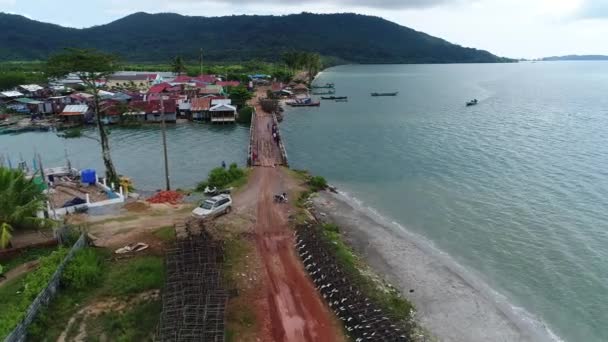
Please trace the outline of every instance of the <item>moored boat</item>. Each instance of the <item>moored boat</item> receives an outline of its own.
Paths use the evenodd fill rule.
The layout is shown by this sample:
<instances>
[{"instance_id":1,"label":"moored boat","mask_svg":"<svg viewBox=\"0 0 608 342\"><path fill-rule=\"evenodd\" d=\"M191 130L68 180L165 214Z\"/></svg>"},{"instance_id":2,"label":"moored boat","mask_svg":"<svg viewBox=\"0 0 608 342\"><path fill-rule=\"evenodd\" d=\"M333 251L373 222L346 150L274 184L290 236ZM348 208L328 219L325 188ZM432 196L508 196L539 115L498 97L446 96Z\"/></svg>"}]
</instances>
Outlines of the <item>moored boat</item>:
<instances>
[{"instance_id":1,"label":"moored boat","mask_svg":"<svg viewBox=\"0 0 608 342\"><path fill-rule=\"evenodd\" d=\"M312 85L311 88L314 89L322 89L335 88L334 83L327 83L324 85Z\"/></svg>"},{"instance_id":2,"label":"moored boat","mask_svg":"<svg viewBox=\"0 0 608 342\"><path fill-rule=\"evenodd\" d=\"M386 92L384 93L374 92L370 95L374 97L381 96L395 96L399 93L397 92Z\"/></svg>"},{"instance_id":3,"label":"moored boat","mask_svg":"<svg viewBox=\"0 0 608 342\"><path fill-rule=\"evenodd\" d=\"M347 96L322 96L321 99L326 100L346 100L347 98Z\"/></svg>"}]
</instances>

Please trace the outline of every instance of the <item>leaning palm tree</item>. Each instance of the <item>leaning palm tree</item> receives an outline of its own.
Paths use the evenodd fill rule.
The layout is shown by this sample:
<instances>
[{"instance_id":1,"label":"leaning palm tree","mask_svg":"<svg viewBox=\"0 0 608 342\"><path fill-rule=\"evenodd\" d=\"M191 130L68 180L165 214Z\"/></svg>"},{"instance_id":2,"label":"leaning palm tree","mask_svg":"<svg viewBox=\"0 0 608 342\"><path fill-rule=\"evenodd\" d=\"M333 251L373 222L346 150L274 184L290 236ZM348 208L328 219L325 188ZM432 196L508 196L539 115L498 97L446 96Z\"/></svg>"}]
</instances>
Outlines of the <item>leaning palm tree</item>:
<instances>
[{"instance_id":1,"label":"leaning palm tree","mask_svg":"<svg viewBox=\"0 0 608 342\"><path fill-rule=\"evenodd\" d=\"M46 197L39 186L33 179L28 179L21 171L4 168L0 168L0 247L5 248L9 246L13 230L27 228L43 228L52 226L53 221L35 216L42 209L43 209Z\"/></svg>"}]
</instances>

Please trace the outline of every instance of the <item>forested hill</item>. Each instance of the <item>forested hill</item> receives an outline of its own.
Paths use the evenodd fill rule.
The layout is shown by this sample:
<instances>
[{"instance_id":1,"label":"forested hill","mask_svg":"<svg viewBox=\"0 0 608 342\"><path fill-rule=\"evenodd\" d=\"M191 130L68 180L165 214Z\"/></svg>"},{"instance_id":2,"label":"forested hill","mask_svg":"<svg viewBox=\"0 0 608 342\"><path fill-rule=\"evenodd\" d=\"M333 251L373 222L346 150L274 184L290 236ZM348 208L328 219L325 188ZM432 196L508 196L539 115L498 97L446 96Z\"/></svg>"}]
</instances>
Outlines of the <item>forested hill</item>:
<instances>
[{"instance_id":1,"label":"forested hill","mask_svg":"<svg viewBox=\"0 0 608 342\"><path fill-rule=\"evenodd\" d=\"M306 13L282 16L250 16L194 17L168 13L162 14L136 13L105 25L82 29L67 28L56 25L38 22L16 15L0 13L0 60L24 60L45 59L48 55L65 47L86 47L117 53L125 60L135 62L167 62L172 56L181 55L187 59L198 60L199 50L203 48L205 61L238 61L255 59L277 60L282 52L293 49L319 52L323 56L333 57L342 62L365 63L452 63L475 62L500 62L507 61L488 52L471 48L465 48L377 17L352 14L314 14Z\"/></svg>"}]
</instances>

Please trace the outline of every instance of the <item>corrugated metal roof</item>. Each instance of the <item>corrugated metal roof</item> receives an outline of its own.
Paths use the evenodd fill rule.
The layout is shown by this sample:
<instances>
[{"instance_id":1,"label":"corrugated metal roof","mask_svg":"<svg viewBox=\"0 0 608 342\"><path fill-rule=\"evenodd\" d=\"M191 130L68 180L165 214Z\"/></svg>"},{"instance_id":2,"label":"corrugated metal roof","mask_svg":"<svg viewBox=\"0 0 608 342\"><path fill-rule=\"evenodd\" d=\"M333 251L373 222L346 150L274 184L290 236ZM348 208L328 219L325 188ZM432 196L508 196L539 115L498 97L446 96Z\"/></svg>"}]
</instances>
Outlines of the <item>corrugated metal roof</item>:
<instances>
[{"instance_id":1,"label":"corrugated metal roof","mask_svg":"<svg viewBox=\"0 0 608 342\"><path fill-rule=\"evenodd\" d=\"M19 87L24 89L30 92L34 92L39 91L44 89L44 88L38 85L34 84L30 84L28 85L19 85Z\"/></svg>"},{"instance_id":2,"label":"corrugated metal roof","mask_svg":"<svg viewBox=\"0 0 608 342\"><path fill-rule=\"evenodd\" d=\"M211 98L209 97L205 97L201 98L193 98L192 100L191 111L204 111L209 110L209 109L211 105Z\"/></svg>"},{"instance_id":3,"label":"corrugated metal roof","mask_svg":"<svg viewBox=\"0 0 608 342\"><path fill-rule=\"evenodd\" d=\"M84 115L88 110L88 106L86 105L67 105L64 109L62 113L60 115L68 116L69 115Z\"/></svg>"},{"instance_id":4,"label":"corrugated metal roof","mask_svg":"<svg viewBox=\"0 0 608 342\"><path fill-rule=\"evenodd\" d=\"M210 108L209 111L236 111L236 107L231 105L222 104L218 104Z\"/></svg>"},{"instance_id":5,"label":"corrugated metal roof","mask_svg":"<svg viewBox=\"0 0 608 342\"><path fill-rule=\"evenodd\" d=\"M17 91L6 91L4 92L0 92L0 96L1 95L5 97L22 97L25 95Z\"/></svg>"}]
</instances>

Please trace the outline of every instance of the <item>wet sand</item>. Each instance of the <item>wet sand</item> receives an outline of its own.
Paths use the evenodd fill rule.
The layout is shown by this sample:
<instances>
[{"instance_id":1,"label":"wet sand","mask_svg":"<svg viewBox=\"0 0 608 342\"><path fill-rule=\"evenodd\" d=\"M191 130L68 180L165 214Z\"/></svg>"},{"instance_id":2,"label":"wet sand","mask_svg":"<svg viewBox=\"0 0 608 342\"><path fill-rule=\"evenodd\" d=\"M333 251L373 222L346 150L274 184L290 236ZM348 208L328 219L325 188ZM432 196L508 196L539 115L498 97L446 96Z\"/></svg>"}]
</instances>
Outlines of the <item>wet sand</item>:
<instances>
[{"instance_id":1,"label":"wet sand","mask_svg":"<svg viewBox=\"0 0 608 342\"><path fill-rule=\"evenodd\" d=\"M418 241L410 233L404 232L397 226L384 221L380 218L339 194L323 192L313 198L313 204L317 215L339 225L347 241L377 273L384 276L417 306L417 319L424 328L441 341L473 342L500 341L541 341L546 339L527 327L525 322L485 295L480 284L474 284L473 280L465 279L455 269L457 265L450 265L438 255L434 255L429 247Z\"/></svg>"}]
</instances>

